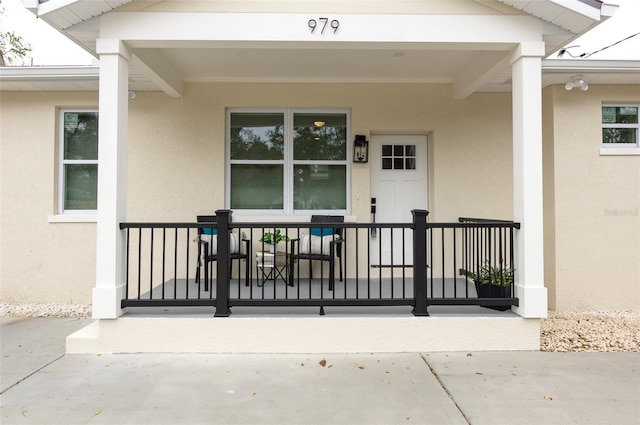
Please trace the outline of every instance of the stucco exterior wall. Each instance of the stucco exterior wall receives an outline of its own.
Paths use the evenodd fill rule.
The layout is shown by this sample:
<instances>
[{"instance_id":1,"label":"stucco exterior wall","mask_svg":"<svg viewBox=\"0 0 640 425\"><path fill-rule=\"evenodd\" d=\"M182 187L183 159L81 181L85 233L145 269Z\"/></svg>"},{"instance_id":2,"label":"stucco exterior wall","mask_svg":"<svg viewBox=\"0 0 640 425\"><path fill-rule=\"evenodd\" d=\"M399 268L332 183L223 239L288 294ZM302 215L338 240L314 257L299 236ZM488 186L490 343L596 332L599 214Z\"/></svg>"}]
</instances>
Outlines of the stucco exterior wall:
<instances>
[{"instance_id":1,"label":"stucco exterior wall","mask_svg":"<svg viewBox=\"0 0 640 425\"><path fill-rule=\"evenodd\" d=\"M543 107L543 128L542 132L543 142L543 194L544 234L544 282L548 292L548 307L551 311L556 309L556 266L555 243L555 185L554 162L554 123L553 116L554 112L553 95L553 87L548 87L543 90L542 109Z\"/></svg>"},{"instance_id":2,"label":"stucco exterior wall","mask_svg":"<svg viewBox=\"0 0 640 425\"><path fill-rule=\"evenodd\" d=\"M255 107L349 108L351 112L351 142L354 134L391 133L428 133L432 144L430 218L439 221L456 220L461 216L477 216L509 219L512 215L511 155L511 100L509 94L477 94L465 100L452 100L448 85L391 84L209 84L186 84L184 99L171 99L160 93L140 93L130 104L129 153L130 157L128 211L132 220L147 220L152 216L162 220L192 220L195 214L224 207L225 150L225 112L227 107ZM361 221L369 220L369 171L370 164L352 164L351 214ZM150 210L148 205L155 205L166 193L179 194L159 209ZM485 201L490 193L496 193L489 204ZM165 180L162 175L172 176Z\"/></svg>"},{"instance_id":3,"label":"stucco exterior wall","mask_svg":"<svg viewBox=\"0 0 640 425\"><path fill-rule=\"evenodd\" d=\"M452 100L449 85L407 84L260 84L186 83L184 98L172 98L157 92L140 92L129 103L128 221L194 221L197 214L210 213L224 206L225 180L225 112L227 107L272 107L349 108L351 112L350 148L354 134L391 133L429 133L429 208L432 221L453 221L462 216L512 219L512 198L511 97L509 93L475 94L464 100ZM56 107L96 107L97 93L32 93L2 92L2 209L1 298L3 302L90 302L95 279L95 223L49 223L47 217L56 211ZM369 172L372 163L351 165L351 215L361 222L369 222Z\"/></svg>"},{"instance_id":4,"label":"stucco exterior wall","mask_svg":"<svg viewBox=\"0 0 640 425\"><path fill-rule=\"evenodd\" d=\"M57 108L75 107L82 108L96 108L98 103L97 93L3 92L0 98L0 218L0 298L3 302L14 303L40 302L89 303L91 290L95 283L95 223L50 223L47 218L56 213L58 152L57 143Z\"/></svg>"},{"instance_id":5,"label":"stucco exterior wall","mask_svg":"<svg viewBox=\"0 0 640 425\"><path fill-rule=\"evenodd\" d=\"M545 128L552 127L553 147L546 143L544 148L552 148L553 152L545 152L545 160L553 160L553 169L544 168L548 177L552 176L554 183L554 193L546 196L544 201L553 201L553 208L547 207L545 224L556 223L553 228L547 227L545 233L549 245L555 246L555 251L547 251L547 256L554 255L554 260L546 264L548 274L554 274L556 299L549 304L559 311L579 311L599 309L623 310L627 309L640 310L640 156L608 156L599 154L602 137L601 120L601 103L640 103L640 86L597 86L591 85L588 91L566 91L561 85L548 88L544 93L546 100L552 99L553 115L545 114Z\"/></svg>"}]
</instances>

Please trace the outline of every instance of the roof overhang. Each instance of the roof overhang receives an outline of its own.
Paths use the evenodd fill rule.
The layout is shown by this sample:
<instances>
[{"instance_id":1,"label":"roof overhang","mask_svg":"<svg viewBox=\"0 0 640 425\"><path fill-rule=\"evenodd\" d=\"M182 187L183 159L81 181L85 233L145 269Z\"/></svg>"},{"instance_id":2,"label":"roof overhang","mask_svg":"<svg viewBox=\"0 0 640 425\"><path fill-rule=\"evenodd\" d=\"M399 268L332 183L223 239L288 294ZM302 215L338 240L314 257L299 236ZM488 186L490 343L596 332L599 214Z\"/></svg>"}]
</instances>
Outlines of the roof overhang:
<instances>
[{"instance_id":1,"label":"roof overhang","mask_svg":"<svg viewBox=\"0 0 640 425\"><path fill-rule=\"evenodd\" d=\"M5 91L98 91L99 81L99 66L83 66L71 67L57 66L55 67L6 67L0 68L0 90ZM542 87L559 84L564 85L574 75L582 75L584 80L591 85L640 85L640 61L634 60L577 60L549 59L542 62ZM141 76L131 76L129 89L135 91L160 91L157 87L150 86L148 82L144 82Z\"/></svg>"},{"instance_id":2,"label":"roof overhang","mask_svg":"<svg viewBox=\"0 0 640 425\"><path fill-rule=\"evenodd\" d=\"M479 43L472 46L452 43L416 47L419 43L369 43L365 45L330 44L243 42L239 40L223 43L197 44L168 40L146 45L138 41L127 42L133 50L130 82L145 90L162 90L171 96L180 96L180 82L215 81L269 82L280 81L319 82L396 82L419 83L452 83L454 97L461 98L474 92L509 91L511 74L507 44L483 46ZM542 22L542 35L545 55L549 55L612 15L616 9L596 0L468 0L475 8L486 7L489 12L527 20L530 15ZM96 42L105 21L111 21L124 8L130 11L163 2L144 0L22 0L23 4L42 19L96 57ZM121 17L129 14L122 12Z\"/></svg>"}]
</instances>

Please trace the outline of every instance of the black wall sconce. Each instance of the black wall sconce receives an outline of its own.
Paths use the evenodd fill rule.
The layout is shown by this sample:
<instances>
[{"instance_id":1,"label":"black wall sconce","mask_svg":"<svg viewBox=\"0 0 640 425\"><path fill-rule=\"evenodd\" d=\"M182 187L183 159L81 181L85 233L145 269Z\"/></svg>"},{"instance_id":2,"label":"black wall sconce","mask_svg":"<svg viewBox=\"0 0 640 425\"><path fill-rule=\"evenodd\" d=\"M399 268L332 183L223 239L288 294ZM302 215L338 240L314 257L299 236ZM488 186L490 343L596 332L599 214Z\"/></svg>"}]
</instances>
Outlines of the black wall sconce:
<instances>
[{"instance_id":1,"label":"black wall sconce","mask_svg":"<svg viewBox=\"0 0 640 425\"><path fill-rule=\"evenodd\" d=\"M354 151L353 162L366 163L368 162L368 151L369 143L366 139L366 135L356 135L354 142Z\"/></svg>"}]
</instances>

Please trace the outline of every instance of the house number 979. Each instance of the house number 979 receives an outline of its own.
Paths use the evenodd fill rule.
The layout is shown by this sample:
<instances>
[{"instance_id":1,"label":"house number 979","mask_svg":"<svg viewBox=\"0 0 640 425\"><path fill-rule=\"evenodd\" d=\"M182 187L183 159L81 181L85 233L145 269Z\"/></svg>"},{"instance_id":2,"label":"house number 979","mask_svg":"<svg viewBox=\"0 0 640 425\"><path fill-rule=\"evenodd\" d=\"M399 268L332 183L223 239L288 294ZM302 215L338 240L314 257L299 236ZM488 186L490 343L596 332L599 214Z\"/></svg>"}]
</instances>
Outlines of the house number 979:
<instances>
[{"instance_id":1,"label":"house number 979","mask_svg":"<svg viewBox=\"0 0 640 425\"><path fill-rule=\"evenodd\" d=\"M315 19L310 19L308 22L308 26L312 34L319 28L320 34L324 34L325 30L326 30L328 25L332 28L335 34L338 29L340 24L338 20L329 20L329 18L324 17L320 17L317 22Z\"/></svg>"}]
</instances>

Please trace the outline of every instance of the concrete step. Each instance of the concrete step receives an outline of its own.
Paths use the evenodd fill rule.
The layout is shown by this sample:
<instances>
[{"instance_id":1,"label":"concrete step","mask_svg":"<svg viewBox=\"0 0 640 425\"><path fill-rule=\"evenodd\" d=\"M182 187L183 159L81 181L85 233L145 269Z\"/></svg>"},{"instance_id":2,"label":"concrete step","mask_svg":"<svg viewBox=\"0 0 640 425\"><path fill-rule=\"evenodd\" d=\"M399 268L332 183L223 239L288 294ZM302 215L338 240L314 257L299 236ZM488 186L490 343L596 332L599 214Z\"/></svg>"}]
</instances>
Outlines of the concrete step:
<instances>
[{"instance_id":1,"label":"concrete step","mask_svg":"<svg viewBox=\"0 0 640 425\"><path fill-rule=\"evenodd\" d=\"M373 352L382 353L415 352L521 350L540 350L540 319L526 319L513 315L451 317L447 316L414 317L410 316L307 316L261 316L233 315L227 318L175 316L146 316L126 315L116 319L100 319L68 337L66 343L66 353L303 353L358 353Z\"/></svg>"}]
</instances>

